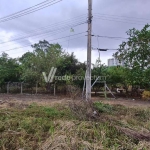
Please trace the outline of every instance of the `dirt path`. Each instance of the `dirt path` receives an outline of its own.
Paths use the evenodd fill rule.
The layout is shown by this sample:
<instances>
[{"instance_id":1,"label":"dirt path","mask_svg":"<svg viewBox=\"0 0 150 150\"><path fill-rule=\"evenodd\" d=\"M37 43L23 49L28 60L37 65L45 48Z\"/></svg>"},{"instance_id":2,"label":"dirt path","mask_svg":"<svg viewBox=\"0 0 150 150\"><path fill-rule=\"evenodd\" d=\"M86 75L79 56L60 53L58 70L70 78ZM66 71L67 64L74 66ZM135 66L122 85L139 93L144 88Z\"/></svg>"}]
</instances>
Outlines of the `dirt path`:
<instances>
[{"instance_id":1,"label":"dirt path","mask_svg":"<svg viewBox=\"0 0 150 150\"><path fill-rule=\"evenodd\" d=\"M29 105L35 103L37 103L39 105L48 106L52 106L58 104L66 104L71 100L63 96L58 96L56 97L48 95L39 95L23 94L24 95L16 94L0 94L0 108L7 108L11 106L12 105L17 105L22 106Z\"/></svg>"},{"instance_id":2,"label":"dirt path","mask_svg":"<svg viewBox=\"0 0 150 150\"><path fill-rule=\"evenodd\" d=\"M65 104L72 100L71 99L64 96L56 96L56 97L48 95L38 95L22 94L24 95L18 94L0 94L0 107L4 106L4 103L6 106L6 104L14 102L17 103L29 104L34 103L34 102L40 104L38 105L42 105L51 106L57 104ZM123 105L129 107L135 107L146 108L150 108L150 101L135 100L131 99L125 99L121 98L117 99L107 99L97 97L93 97L92 100L95 101L102 101L102 102L114 105L116 104Z\"/></svg>"},{"instance_id":3,"label":"dirt path","mask_svg":"<svg viewBox=\"0 0 150 150\"><path fill-rule=\"evenodd\" d=\"M146 108L150 108L150 101L137 100L131 99L127 99L129 100L121 98L117 99L110 99L106 100L106 99L93 98L94 101L101 101L108 104L115 105L117 104L118 106L118 104L121 105L128 107L135 107Z\"/></svg>"}]
</instances>

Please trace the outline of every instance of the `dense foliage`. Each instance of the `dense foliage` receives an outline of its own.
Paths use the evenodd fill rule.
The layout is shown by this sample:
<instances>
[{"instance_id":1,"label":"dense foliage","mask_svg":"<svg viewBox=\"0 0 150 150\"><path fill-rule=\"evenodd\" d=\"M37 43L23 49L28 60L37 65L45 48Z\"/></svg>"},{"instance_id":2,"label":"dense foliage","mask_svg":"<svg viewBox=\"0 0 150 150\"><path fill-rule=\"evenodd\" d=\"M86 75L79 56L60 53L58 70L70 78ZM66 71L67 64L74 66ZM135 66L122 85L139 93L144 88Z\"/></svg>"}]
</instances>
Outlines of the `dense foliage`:
<instances>
[{"instance_id":1,"label":"dense foliage","mask_svg":"<svg viewBox=\"0 0 150 150\"><path fill-rule=\"evenodd\" d=\"M124 60L126 68L128 68L127 75L128 79L128 83L132 85L140 85L144 87L149 88L150 84L150 80L149 76L150 70L150 31L149 29L150 25L145 25L145 26L142 30L138 30L134 28L129 30L127 33L127 34L129 37L127 41L122 43L120 46L119 50L114 54L115 57L121 61L122 60Z\"/></svg>"},{"instance_id":2,"label":"dense foliage","mask_svg":"<svg viewBox=\"0 0 150 150\"><path fill-rule=\"evenodd\" d=\"M52 67L58 68L55 76L62 76L67 77L68 80L57 80L52 81L59 85L66 86L67 84L71 84L76 85L80 87L83 87L86 68L86 64L78 61L73 53L70 54L64 51L62 47L58 43L54 44L50 44L48 41L44 40L45 41L40 41L32 46L34 52L29 52L25 53L22 57L17 59L11 58L4 52L0 57L0 86L2 87L5 83L10 82L23 82L28 83L31 87L35 87L36 84L41 87L46 87L48 90L49 84L45 82L43 77L42 72L44 72L48 75ZM145 88L149 91L150 85L150 76L149 78L150 70L150 34L149 25L147 25L141 30L131 29L126 33L129 37L127 41L122 43L119 49L114 55L118 60L125 62L125 66L119 66L108 67L100 63L100 60L95 60L96 64L92 68L92 83L94 82L97 76L103 76L107 77L107 84L112 87L120 87L120 86L124 87L127 91L129 86ZM80 78L73 78L77 76Z\"/></svg>"}]
</instances>

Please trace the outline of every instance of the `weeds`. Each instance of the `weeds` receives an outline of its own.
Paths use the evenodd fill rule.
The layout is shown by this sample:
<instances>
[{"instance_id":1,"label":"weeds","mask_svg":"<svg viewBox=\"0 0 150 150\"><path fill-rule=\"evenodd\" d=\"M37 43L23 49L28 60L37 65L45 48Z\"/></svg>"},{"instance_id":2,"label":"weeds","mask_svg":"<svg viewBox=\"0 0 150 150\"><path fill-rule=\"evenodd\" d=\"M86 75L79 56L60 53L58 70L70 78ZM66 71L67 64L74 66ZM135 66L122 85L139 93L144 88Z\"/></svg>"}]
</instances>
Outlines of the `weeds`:
<instances>
[{"instance_id":1,"label":"weeds","mask_svg":"<svg viewBox=\"0 0 150 150\"><path fill-rule=\"evenodd\" d=\"M108 104L105 104L100 102L96 102L95 104L94 102L94 107L99 111L97 112L104 113L106 113L104 112L108 113L112 112L112 106Z\"/></svg>"},{"instance_id":2,"label":"weeds","mask_svg":"<svg viewBox=\"0 0 150 150\"><path fill-rule=\"evenodd\" d=\"M4 150L7 149L12 150L16 149L33 150L37 149L48 150L60 150L64 149L73 150L99 150L103 149L110 150L121 150L125 149L146 150L150 148L149 142L150 122L150 109L145 110L132 108L127 108L123 106L117 105L113 106L99 102L92 104L82 103L78 101L69 107L65 106L59 105L53 107L43 106L39 106L35 103L28 106L24 109L17 108L5 109L0 109L0 149ZM93 111L95 111L99 114L94 118Z\"/></svg>"},{"instance_id":3,"label":"weeds","mask_svg":"<svg viewBox=\"0 0 150 150\"><path fill-rule=\"evenodd\" d=\"M10 150L18 149L22 147L26 147L26 149L36 149L39 147L39 143L46 140L49 136L53 134L55 130L53 120L56 119L62 119L66 117L64 116L69 116L68 114L70 113L69 110L60 111L55 108L44 107L44 106L31 105L24 110L17 110L19 109L13 110L1 110L0 121L0 148L1 150L3 146ZM10 114L9 115L4 112L8 111L6 112Z\"/></svg>"}]
</instances>

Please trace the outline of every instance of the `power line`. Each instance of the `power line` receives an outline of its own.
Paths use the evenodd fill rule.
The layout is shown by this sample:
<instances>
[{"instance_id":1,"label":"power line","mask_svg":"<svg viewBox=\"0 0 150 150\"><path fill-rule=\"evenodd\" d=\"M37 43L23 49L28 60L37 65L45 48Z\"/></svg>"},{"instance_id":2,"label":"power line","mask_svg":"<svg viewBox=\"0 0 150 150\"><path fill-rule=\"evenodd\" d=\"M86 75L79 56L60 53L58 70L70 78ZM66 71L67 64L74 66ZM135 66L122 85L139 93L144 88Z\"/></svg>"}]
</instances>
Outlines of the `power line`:
<instances>
[{"instance_id":1,"label":"power line","mask_svg":"<svg viewBox=\"0 0 150 150\"><path fill-rule=\"evenodd\" d=\"M78 39L82 37L85 37L85 35L83 35L75 38L70 39L70 42L72 40ZM24 47L31 47L31 45L24 46L17 49L20 49ZM59 44L63 43L63 42L68 42L68 40L62 41L59 42ZM11 56L12 54L18 54L18 52L15 53L11 53ZM25 53L26 51L22 52L21 53ZM48 42L49 40L47 40ZM10 52L11 50L9 50ZM14 50L16 50L14 49ZM20 53L20 52L19 53Z\"/></svg>"},{"instance_id":2,"label":"power line","mask_svg":"<svg viewBox=\"0 0 150 150\"><path fill-rule=\"evenodd\" d=\"M49 40L49 41L53 41L65 38L69 38L67 37L72 36L70 37L82 34L87 32L82 32L80 33L79 33L67 36L58 38L56 39ZM18 49L25 47L28 47L32 45L26 45L26 46L14 48L13 49L5 50L6 51L10 51Z\"/></svg>"},{"instance_id":3,"label":"power line","mask_svg":"<svg viewBox=\"0 0 150 150\"><path fill-rule=\"evenodd\" d=\"M79 21L83 21L81 20L86 19L85 17L85 13L84 15L82 15L69 19L67 19L67 20L55 23L52 24L47 26L41 27L37 29L29 31L29 33L36 31L37 33L37 30L41 30L52 27L52 26L57 27L55 26L63 25L65 23L69 23L69 22L73 23L75 20Z\"/></svg>"},{"instance_id":4,"label":"power line","mask_svg":"<svg viewBox=\"0 0 150 150\"><path fill-rule=\"evenodd\" d=\"M99 36L97 37L103 38L116 39L127 39L129 38L117 37L105 36Z\"/></svg>"},{"instance_id":5,"label":"power line","mask_svg":"<svg viewBox=\"0 0 150 150\"><path fill-rule=\"evenodd\" d=\"M1 42L0 44L3 44L16 41L23 39L26 39L27 38L36 36L45 34L52 33L55 31L65 29L69 27L73 27L81 25L87 23L85 21L83 22L78 22L78 24L72 24L68 25L63 28L61 28L51 31L53 30L43 32L41 33L36 34L23 37L22 37L15 39L5 42Z\"/></svg>"},{"instance_id":6,"label":"power line","mask_svg":"<svg viewBox=\"0 0 150 150\"><path fill-rule=\"evenodd\" d=\"M99 55L98 61L99 60L101 66L101 58L100 51L98 51ZM97 36L98 50L100 46L99 41L99 37Z\"/></svg>"},{"instance_id":7,"label":"power line","mask_svg":"<svg viewBox=\"0 0 150 150\"><path fill-rule=\"evenodd\" d=\"M45 0L47 1L44 1L40 3L33 6L29 7L25 9L12 14L4 17L0 18L0 20L3 19L5 19L14 15L25 11L40 5L47 2L48 1L50 0Z\"/></svg>"},{"instance_id":8,"label":"power line","mask_svg":"<svg viewBox=\"0 0 150 150\"><path fill-rule=\"evenodd\" d=\"M44 30L45 29L42 30L47 32L43 34L42 33L44 33L40 31L41 33L43 35L41 35L37 37L32 37L32 38L36 39L34 38L44 37L42 36L53 34L54 36L54 33L57 34L61 32L63 32L67 30L67 29L71 27L75 27L79 25L83 25L81 24L84 23L83 24L87 22L85 20L85 22L79 22L80 20L82 21L84 16L86 15L81 15L77 17L76 17L63 21L55 23L45 27L43 27L37 28L41 30L43 29L41 28L45 28L49 27L52 31ZM3 43L0 44L5 44L3 45L7 44L7 46L12 46L16 44L10 44L8 45L7 43L12 41L7 41ZM60 25L60 28L56 28L52 28L53 26L56 27L58 26L59 27ZM17 40L21 41L24 39L19 39ZM1 47L0 48L2 48L7 47L5 46ZM36 31L37 31L38 34L38 30L33 30ZM73 24L76 23L78 24ZM59 29L61 28L62 27L62 29ZM25 37L20 37L23 38ZM36 36L36 34L34 35ZM14 38L13 40L15 40ZM64 25L66 26L63 26Z\"/></svg>"},{"instance_id":9,"label":"power line","mask_svg":"<svg viewBox=\"0 0 150 150\"><path fill-rule=\"evenodd\" d=\"M95 19L99 19L103 20L116 22L125 23L132 24L141 25L145 25L147 23L143 24L139 24L134 22L128 22L120 20L113 20L110 18L111 19L101 18L96 16L96 17L93 18Z\"/></svg>"},{"instance_id":10,"label":"power line","mask_svg":"<svg viewBox=\"0 0 150 150\"><path fill-rule=\"evenodd\" d=\"M48 0L45 1L34 6L30 7L26 9L15 13L4 17L2 18L0 18L0 23L8 21L14 19L27 15L37 11L45 8L55 4L63 0L56 1L56 0L49 1L51 2L46 3L47 1Z\"/></svg>"},{"instance_id":11,"label":"power line","mask_svg":"<svg viewBox=\"0 0 150 150\"><path fill-rule=\"evenodd\" d=\"M68 28L64 30L60 30L49 34L43 35L41 35L37 37L33 37L33 39L38 39L44 37L42 38L47 38L52 35L53 35L53 36L61 33L67 30L68 30ZM12 44L9 44L11 45L7 45L2 47L0 47L1 50L1 48L5 48L6 46L12 46ZM23 38L23 41L21 40L23 43L24 39ZM15 44L13 44L13 45L17 45ZM55 33L55 34L54 35L54 33Z\"/></svg>"},{"instance_id":12,"label":"power line","mask_svg":"<svg viewBox=\"0 0 150 150\"><path fill-rule=\"evenodd\" d=\"M37 28L33 30L31 30L25 33L22 34L25 35L29 33L29 34L40 31L46 29L48 29L53 27L62 26L64 24L70 23L71 22L72 23L76 21L81 21L79 20L83 21L82 20L87 18L84 17L86 17L85 13L84 15L77 16L73 18L72 18L62 21L57 22L46 26ZM15 37L20 37L18 36L12 36ZM6 37L4 36L0 36L1 37ZM22 36L21 33L20 35Z\"/></svg>"},{"instance_id":13,"label":"power line","mask_svg":"<svg viewBox=\"0 0 150 150\"><path fill-rule=\"evenodd\" d=\"M117 37L107 36L93 35L91 36L103 38L116 39L126 39L126 40L130 38L121 37Z\"/></svg>"},{"instance_id":14,"label":"power line","mask_svg":"<svg viewBox=\"0 0 150 150\"><path fill-rule=\"evenodd\" d=\"M54 36L55 35L60 33L66 31L66 29L64 30L61 29L61 30L55 32L55 33L54 35L54 31L52 35ZM48 36L52 33L49 34L47 36L43 35L37 36L39 37L34 37L35 40L35 38L38 39L41 37L45 37L43 38L50 37ZM12 46L10 45L9 45L7 46ZM3 47L2 47L0 48L5 48ZM72 25L72 27L73 27L73 26ZM61 31L62 32L60 32L60 31Z\"/></svg>"},{"instance_id":15,"label":"power line","mask_svg":"<svg viewBox=\"0 0 150 150\"><path fill-rule=\"evenodd\" d=\"M116 51L120 49L108 49L96 48L92 48L92 50L105 51Z\"/></svg>"},{"instance_id":16,"label":"power line","mask_svg":"<svg viewBox=\"0 0 150 150\"><path fill-rule=\"evenodd\" d=\"M92 36L104 38L114 39L119 38L123 39L127 39L129 38L118 37L104 36L96 35L94 35ZM24 47L28 47L32 45L26 45L24 46L15 48L7 50L4 51L9 51L22 48ZM69 36L66 36L61 38L62 39L63 38L68 37L66 38L70 37L70 35ZM106 49L109 50L119 50L117 49ZM56 40L60 39L60 38L52 40L49 41L52 41ZM71 36L72 36L77 35L75 34L73 35L72 34ZM82 32L85 33L87 32ZM93 49L96 50L98 49Z\"/></svg>"},{"instance_id":17,"label":"power line","mask_svg":"<svg viewBox=\"0 0 150 150\"><path fill-rule=\"evenodd\" d=\"M51 4L53 1L56 1L56 0L54 0L48 3L49 5L46 4L46 6L45 6L45 4L43 5L42 6L45 6L45 7L40 8L41 6L36 8L36 9L33 9L22 14L20 14L16 16L15 15L9 18L9 17L0 21L0 24L2 22L8 21L14 19L27 15L28 14L35 12L36 11L40 10L55 4L61 1L61 0L59 0L58 2L55 2L55 3ZM39 8L39 9L37 9L37 8ZM50 3L50 4L49 4Z\"/></svg>"},{"instance_id":18,"label":"power line","mask_svg":"<svg viewBox=\"0 0 150 150\"><path fill-rule=\"evenodd\" d=\"M144 22L139 20L135 20L131 19L133 20L129 19L121 18L116 17L118 18L114 17L106 16L96 15L96 17L100 17L101 19L101 17L105 19L114 19L122 21L130 21L134 23L147 23L149 22Z\"/></svg>"},{"instance_id":19,"label":"power line","mask_svg":"<svg viewBox=\"0 0 150 150\"><path fill-rule=\"evenodd\" d=\"M144 20L150 20L150 18L145 18L131 17L126 16L114 15L106 14L94 13L95 15L106 16L111 16L112 18L112 16L116 17L127 18L131 19Z\"/></svg>"},{"instance_id":20,"label":"power line","mask_svg":"<svg viewBox=\"0 0 150 150\"><path fill-rule=\"evenodd\" d=\"M118 40L119 39L123 39L128 40L129 38L122 37L118 37L106 36L95 35L91 35L91 36L96 37L105 38Z\"/></svg>"}]
</instances>

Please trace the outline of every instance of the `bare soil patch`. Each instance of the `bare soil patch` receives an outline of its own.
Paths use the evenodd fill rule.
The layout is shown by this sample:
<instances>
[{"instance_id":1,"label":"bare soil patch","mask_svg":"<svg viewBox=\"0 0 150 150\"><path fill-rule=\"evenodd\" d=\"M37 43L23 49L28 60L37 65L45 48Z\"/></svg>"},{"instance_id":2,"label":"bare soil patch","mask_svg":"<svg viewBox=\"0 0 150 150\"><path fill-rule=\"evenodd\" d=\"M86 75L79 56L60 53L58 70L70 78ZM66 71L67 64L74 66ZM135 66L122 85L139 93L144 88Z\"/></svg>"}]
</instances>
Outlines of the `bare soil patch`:
<instances>
[{"instance_id":1,"label":"bare soil patch","mask_svg":"<svg viewBox=\"0 0 150 150\"><path fill-rule=\"evenodd\" d=\"M59 104L64 104L64 105L68 104L71 100L71 98L64 96L56 96L46 95L38 94L40 95L28 94L0 94L0 108L5 107L11 106L12 103L18 103L22 105L29 105L33 103L37 103L38 105L47 106L51 106ZM128 107L148 108L150 108L150 101L146 101L133 99L128 99L122 98L114 99L108 98L108 99L97 97L93 97L92 100L95 101L102 101L104 103L112 105L122 105Z\"/></svg>"},{"instance_id":2,"label":"bare soil patch","mask_svg":"<svg viewBox=\"0 0 150 150\"><path fill-rule=\"evenodd\" d=\"M93 98L93 101L103 101L101 102L106 103L112 105L122 105L128 107L137 107L140 108L138 107L143 108L150 108L150 101L146 101L133 99L127 99L121 98L115 99L111 99L97 98Z\"/></svg>"}]
</instances>

